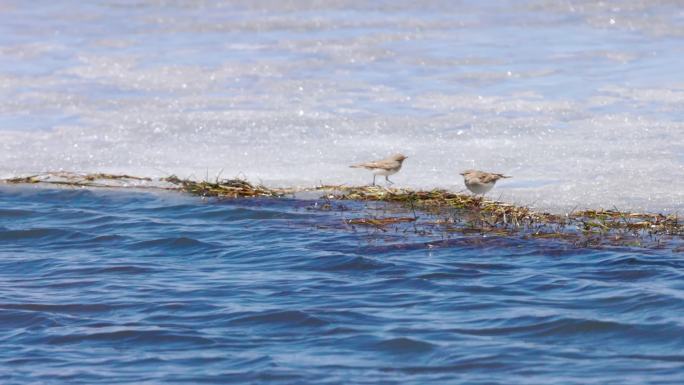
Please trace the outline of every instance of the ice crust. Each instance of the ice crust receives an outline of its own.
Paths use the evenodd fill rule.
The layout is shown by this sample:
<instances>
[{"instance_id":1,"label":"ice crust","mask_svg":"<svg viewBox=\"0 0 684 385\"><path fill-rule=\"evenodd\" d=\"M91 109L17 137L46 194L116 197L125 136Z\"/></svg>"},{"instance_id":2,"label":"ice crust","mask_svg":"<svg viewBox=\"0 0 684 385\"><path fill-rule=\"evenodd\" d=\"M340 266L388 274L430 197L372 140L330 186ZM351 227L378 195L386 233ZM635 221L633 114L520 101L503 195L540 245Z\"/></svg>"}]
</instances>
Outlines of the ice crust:
<instances>
[{"instance_id":1,"label":"ice crust","mask_svg":"<svg viewBox=\"0 0 684 385\"><path fill-rule=\"evenodd\" d=\"M54 170L125 173L143 176L177 175L196 179L240 176L269 185L360 184L371 182L371 175L347 165L400 152L409 156L402 171L392 177L398 187L464 189L458 172L471 167L514 175L496 186L489 196L549 210L596 207L673 212L684 210L684 13L677 1L573 2L539 1L387 2L335 1L178 1L26 2L16 0L0 6L0 178Z\"/></svg>"}]
</instances>

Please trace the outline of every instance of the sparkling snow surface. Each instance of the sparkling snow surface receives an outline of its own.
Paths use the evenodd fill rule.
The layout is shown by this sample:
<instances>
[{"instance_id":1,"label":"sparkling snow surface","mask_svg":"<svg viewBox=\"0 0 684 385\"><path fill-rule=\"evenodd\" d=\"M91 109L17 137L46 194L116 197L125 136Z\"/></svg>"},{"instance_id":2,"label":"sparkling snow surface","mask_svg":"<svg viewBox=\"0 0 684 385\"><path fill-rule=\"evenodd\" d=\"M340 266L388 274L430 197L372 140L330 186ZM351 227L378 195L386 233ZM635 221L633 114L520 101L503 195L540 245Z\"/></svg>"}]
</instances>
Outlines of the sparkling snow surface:
<instances>
[{"instance_id":1,"label":"sparkling snow surface","mask_svg":"<svg viewBox=\"0 0 684 385\"><path fill-rule=\"evenodd\" d=\"M372 175L347 165L400 151L408 156L402 171L392 177L397 186L421 188L441 187L463 190L460 170L474 168L511 174L515 178L500 182L488 196L551 210L596 207L674 212L684 209L684 10L678 1L428 1L291 1L29 1L9 0L0 5L0 177L55 170L125 173L159 177L171 173L200 179L241 176L271 185L303 186L324 183L369 184Z\"/></svg>"}]
</instances>

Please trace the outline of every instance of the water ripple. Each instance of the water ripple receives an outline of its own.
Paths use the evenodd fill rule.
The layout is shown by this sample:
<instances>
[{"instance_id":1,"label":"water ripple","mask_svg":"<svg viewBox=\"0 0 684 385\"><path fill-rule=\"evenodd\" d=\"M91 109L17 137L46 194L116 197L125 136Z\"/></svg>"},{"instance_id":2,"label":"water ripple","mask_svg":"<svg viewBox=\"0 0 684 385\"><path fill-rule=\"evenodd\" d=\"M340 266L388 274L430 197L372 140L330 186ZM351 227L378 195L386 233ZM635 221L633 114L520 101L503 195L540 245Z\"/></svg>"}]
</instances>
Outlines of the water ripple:
<instances>
[{"instance_id":1,"label":"water ripple","mask_svg":"<svg viewBox=\"0 0 684 385\"><path fill-rule=\"evenodd\" d=\"M407 384L450 383L457 375L464 383L548 383L558 381L571 383L591 372L594 383L618 383L626 372L640 370L647 382L676 383L684 371L684 325L679 315L684 312L683 257L669 250L609 249L578 249L543 241L465 236L437 240L414 234L385 236L343 226L339 213L305 210L311 204L294 200L208 201L182 196L173 198L163 194L39 190L0 195L0 364L0 383L111 383L112 377L128 383L398 383ZM363 204L349 203L344 214L367 210Z\"/></svg>"}]
</instances>

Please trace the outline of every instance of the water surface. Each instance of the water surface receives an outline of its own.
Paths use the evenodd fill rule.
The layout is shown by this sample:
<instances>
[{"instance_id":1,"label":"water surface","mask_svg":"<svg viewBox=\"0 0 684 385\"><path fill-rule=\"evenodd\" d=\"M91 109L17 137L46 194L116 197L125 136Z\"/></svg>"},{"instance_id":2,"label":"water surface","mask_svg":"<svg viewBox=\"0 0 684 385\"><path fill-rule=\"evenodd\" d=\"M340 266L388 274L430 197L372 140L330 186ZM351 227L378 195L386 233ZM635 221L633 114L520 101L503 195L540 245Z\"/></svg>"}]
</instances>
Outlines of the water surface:
<instances>
[{"instance_id":1,"label":"water surface","mask_svg":"<svg viewBox=\"0 0 684 385\"><path fill-rule=\"evenodd\" d=\"M105 383L414 384L468 383L473 384L679 384L684 374L684 262L681 251L616 248L578 249L556 242L454 235L445 242L434 236L376 231L346 225L342 220L386 211L388 206L345 203L346 210L326 211L306 200L259 200L213 201L177 194L5 186L0 189L0 355L0 381L4 384L44 383L85 384Z\"/></svg>"}]
</instances>

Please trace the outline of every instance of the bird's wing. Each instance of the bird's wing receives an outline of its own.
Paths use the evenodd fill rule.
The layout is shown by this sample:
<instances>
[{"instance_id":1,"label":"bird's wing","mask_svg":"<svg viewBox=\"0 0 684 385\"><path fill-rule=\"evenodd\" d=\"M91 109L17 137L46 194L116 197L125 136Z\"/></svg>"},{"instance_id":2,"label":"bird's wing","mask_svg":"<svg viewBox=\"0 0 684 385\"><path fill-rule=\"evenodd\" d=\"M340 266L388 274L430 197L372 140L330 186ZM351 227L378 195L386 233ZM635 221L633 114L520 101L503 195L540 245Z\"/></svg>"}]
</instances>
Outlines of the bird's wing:
<instances>
[{"instance_id":1,"label":"bird's wing","mask_svg":"<svg viewBox=\"0 0 684 385\"><path fill-rule=\"evenodd\" d=\"M484 183L489 183L498 181L499 179L506 178L511 178L508 176L506 176L502 174L494 173L482 173L481 177L480 175L480 180Z\"/></svg>"},{"instance_id":2,"label":"bird's wing","mask_svg":"<svg viewBox=\"0 0 684 385\"><path fill-rule=\"evenodd\" d=\"M350 166L356 168L379 169L390 170L397 167L397 162L390 160L378 160L380 161L375 161L357 164Z\"/></svg>"}]
</instances>

